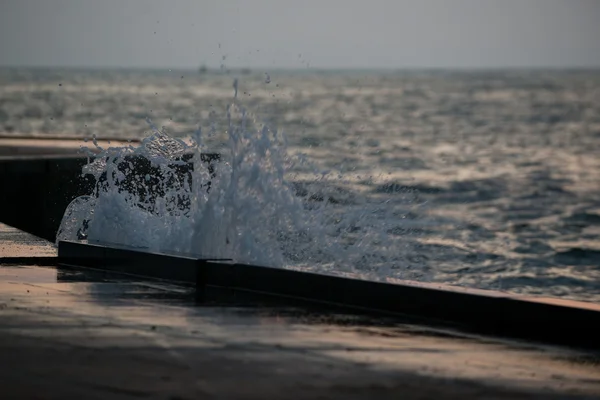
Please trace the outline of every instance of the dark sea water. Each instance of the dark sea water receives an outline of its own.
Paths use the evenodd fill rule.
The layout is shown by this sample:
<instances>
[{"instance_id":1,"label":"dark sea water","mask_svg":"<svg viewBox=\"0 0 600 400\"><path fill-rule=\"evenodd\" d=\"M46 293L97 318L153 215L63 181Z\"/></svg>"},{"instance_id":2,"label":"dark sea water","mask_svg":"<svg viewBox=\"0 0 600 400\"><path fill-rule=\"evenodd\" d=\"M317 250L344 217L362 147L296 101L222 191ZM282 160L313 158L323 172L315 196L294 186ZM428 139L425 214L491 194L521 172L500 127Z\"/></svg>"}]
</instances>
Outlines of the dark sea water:
<instances>
[{"instance_id":1,"label":"dark sea water","mask_svg":"<svg viewBox=\"0 0 600 400\"><path fill-rule=\"evenodd\" d=\"M211 136L207 143L217 151L222 147L225 111L234 97L233 78L238 78L238 102L259 120L284 131L288 140L288 153L302 153L327 178L317 182L309 180L306 166L293 166L288 174L299 196L308 197L307 201L328 202L328 215L356 215L365 209L374 214L369 219L387 240L372 240L363 247L365 262L356 266L375 279L396 277L555 296L600 302L600 71L356 71L348 72L282 71L202 74L192 71L169 71L0 69L0 135L118 138L141 138L149 132L146 117L175 136L187 136L201 125ZM361 227L356 225L355 240L361 241Z\"/></svg>"}]
</instances>

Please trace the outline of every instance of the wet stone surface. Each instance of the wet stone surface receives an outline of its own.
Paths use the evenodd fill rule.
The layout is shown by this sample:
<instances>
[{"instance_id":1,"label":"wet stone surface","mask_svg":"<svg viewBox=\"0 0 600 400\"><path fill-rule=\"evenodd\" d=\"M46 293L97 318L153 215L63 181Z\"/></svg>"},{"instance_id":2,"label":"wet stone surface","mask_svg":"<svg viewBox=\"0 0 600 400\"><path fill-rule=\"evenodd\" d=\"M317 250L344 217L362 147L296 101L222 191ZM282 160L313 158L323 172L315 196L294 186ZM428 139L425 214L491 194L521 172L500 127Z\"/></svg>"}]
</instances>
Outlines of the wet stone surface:
<instances>
[{"instance_id":1,"label":"wet stone surface","mask_svg":"<svg viewBox=\"0 0 600 400\"><path fill-rule=\"evenodd\" d=\"M220 398L258 399L271 398L323 398L356 399L379 398L457 398L543 398L548 399L593 398L600 395L600 362L597 355L420 327L389 318L374 318L289 307L273 307L262 303L196 302L194 289L154 280L143 280L73 268L18 265L0 265L0 353L3 360L0 367L0 385L6 398L142 398L165 399ZM21 234L20 241L33 243L28 254L32 255L45 244Z\"/></svg>"}]
</instances>

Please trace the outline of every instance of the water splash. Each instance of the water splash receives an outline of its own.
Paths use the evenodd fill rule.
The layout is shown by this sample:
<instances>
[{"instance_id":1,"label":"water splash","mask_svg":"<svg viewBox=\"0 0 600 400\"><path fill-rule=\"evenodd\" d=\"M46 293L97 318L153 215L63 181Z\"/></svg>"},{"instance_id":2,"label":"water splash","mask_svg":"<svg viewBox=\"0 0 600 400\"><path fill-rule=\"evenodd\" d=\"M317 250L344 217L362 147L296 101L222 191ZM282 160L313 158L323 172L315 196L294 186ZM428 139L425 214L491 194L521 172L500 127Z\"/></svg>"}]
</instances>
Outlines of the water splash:
<instances>
[{"instance_id":1,"label":"water splash","mask_svg":"<svg viewBox=\"0 0 600 400\"><path fill-rule=\"evenodd\" d=\"M97 182L93 196L80 197L72 202L67 209L57 236L57 240L75 240L87 237L88 241L140 247L155 251L175 251L217 257L229 257L240 261L274 265L285 264L285 254L299 254L307 251L309 240L303 247L301 241L289 239L303 236L301 232L310 231L301 200L295 196L293 188L285 179L287 156L284 138L280 133L265 126L257 128L245 111L234 104L228 108L227 146L215 171L202 160L205 151L201 129L196 133L190 143L170 137L165 131L152 127L154 132L135 148L131 146L102 149L92 162L84 167L84 173L93 175ZM136 157L147 160L155 173L141 176L139 166L133 165ZM179 169L192 166L191 181ZM210 191L206 186L210 180Z\"/></svg>"},{"instance_id":2,"label":"water splash","mask_svg":"<svg viewBox=\"0 0 600 400\"><path fill-rule=\"evenodd\" d=\"M136 147L130 146L101 149L92 162L84 167L83 173L94 175L97 183L93 194L75 199L66 209L56 240L87 240L91 242L142 248L149 251L191 254L208 257L231 258L240 262L274 266L290 266L322 271L375 273L379 277L388 275L402 255L401 246L387 232L392 228L391 215L398 212L388 201L351 200L342 207L336 207L343 195L332 183L331 173L315 170L312 180L289 180L289 174L295 165L310 165L302 155L290 156L287 152L287 143L282 133L258 122L241 107L234 103L228 107L224 146L220 151L220 159L216 166L206 162L208 154L202 131L198 130L189 141L173 138L164 130L151 125L153 132Z\"/></svg>"}]
</instances>

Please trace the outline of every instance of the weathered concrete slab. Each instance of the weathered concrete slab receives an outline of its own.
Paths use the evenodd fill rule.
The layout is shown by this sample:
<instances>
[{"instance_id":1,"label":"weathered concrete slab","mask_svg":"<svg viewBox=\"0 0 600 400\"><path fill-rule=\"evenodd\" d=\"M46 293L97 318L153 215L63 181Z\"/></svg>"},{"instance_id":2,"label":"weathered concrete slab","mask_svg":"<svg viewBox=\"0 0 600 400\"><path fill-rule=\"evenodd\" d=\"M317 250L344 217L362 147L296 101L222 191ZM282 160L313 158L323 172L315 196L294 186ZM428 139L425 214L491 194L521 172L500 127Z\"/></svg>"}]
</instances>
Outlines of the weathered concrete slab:
<instances>
[{"instance_id":1,"label":"weathered concrete slab","mask_svg":"<svg viewBox=\"0 0 600 400\"><path fill-rule=\"evenodd\" d=\"M73 198L91 192L91 180L81 176L81 168L87 161L80 150L83 145L93 151L95 146L80 139L52 138L48 137L32 138L0 137L0 221L53 242L64 211ZM103 147L125 145L126 142L102 140L97 143Z\"/></svg>"},{"instance_id":2,"label":"weathered concrete slab","mask_svg":"<svg viewBox=\"0 0 600 400\"><path fill-rule=\"evenodd\" d=\"M43 239L24 232L5 224L0 223L0 263L2 258L30 258L37 257L41 258L48 257L57 257L57 248L51 243Z\"/></svg>"},{"instance_id":3,"label":"weathered concrete slab","mask_svg":"<svg viewBox=\"0 0 600 400\"><path fill-rule=\"evenodd\" d=\"M0 137L0 157L13 157L54 155L76 155L80 154L81 147L85 147L92 151L96 151L95 146L90 142L86 142L81 138L40 137L36 138L24 138L3 136L5 137ZM98 145L104 148L111 146L125 146L129 142L121 141L98 140Z\"/></svg>"},{"instance_id":4,"label":"weathered concrete slab","mask_svg":"<svg viewBox=\"0 0 600 400\"><path fill-rule=\"evenodd\" d=\"M84 141L61 141L22 139L0 139L0 221L50 241L54 241L64 212L69 203L78 196L92 194L96 181L91 175L82 175L82 168L89 160L77 151ZM162 196L161 185L157 185L161 178L161 170L143 157L131 156L119 168L133 168L133 172L129 171L122 186L131 192L147 196L150 203L158 196ZM183 166L173 166L176 178L171 184L190 184L193 165L190 161ZM201 154L201 160L209 165L209 171L219 158L219 154ZM192 155L184 155L182 159L189 160ZM13 154L12 158L2 155ZM125 143L112 143L113 146ZM109 146L108 142L99 144ZM103 181L104 177L100 176L99 181ZM210 181L205 185L210 188Z\"/></svg>"},{"instance_id":5,"label":"weathered concrete slab","mask_svg":"<svg viewBox=\"0 0 600 400\"><path fill-rule=\"evenodd\" d=\"M391 320L362 318L338 314L313 314L294 309L234 307L225 304L195 307L190 289L151 282L98 278L76 271L35 267L0 267L0 353L5 361L0 364L0 385L6 398L123 398L142 397L166 399L184 398L229 398L252 399L279 398L337 398L342 399L433 398L525 398L566 399L600 395L600 369L595 359L581 353L488 340L478 337L457 335L400 324Z\"/></svg>"},{"instance_id":6,"label":"weathered concrete slab","mask_svg":"<svg viewBox=\"0 0 600 400\"><path fill-rule=\"evenodd\" d=\"M257 303L242 305L228 302L196 303L194 289L166 283L62 267L9 266L0 264L0 386L3 398L61 399L65 398L110 399L146 398L159 399L224 398L231 399L373 399L491 399L579 399L600 397L600 359L594 354L431 329L403 323L397 319L361 317L337 313L312 312L299 308L276 308ZM36 238L3 227L4 238L22 246L16 254L44 254L46 246Z\"/></svg>"},{"instance_id":7,"label":"weathered concrete slab","mask_svg":"<svg viewBox=\"0 0 600 400\"><path fill-rule=\"evenodd\" d=\"M92 190L92 180L81 176L81 170L87 159L78 157L57 157L47 156L34 159L30 158L0 159L0 187L2 191L0 198L0 221L50 241L54 240L64 212L69 203L76 197L86 194L90 194Z\"/></svg>"},{"instance_id":8,"label":"weathered concrete slab","mask_svg":"<svg viewBox=\"0 0 600 400\"><path fill-rule=\"evenodd\" d=\"M276 304L309 304L319 307L339 308L372 314L395 314L424 323L450 326L463 330L497 336L519 338L538 342L600 350L600 304L514 295L504 292L464 288L438 284L397 280L393 283L371 281L278 268L241 264L180 255L153 254L145 251L93 244L61 241L58 245L58 258L68 263L141 276L186 282L196 286L199 298L208 297L209 292L224 292L231 298L251 295L267 297Z\"/></svg>"}]
</instances>

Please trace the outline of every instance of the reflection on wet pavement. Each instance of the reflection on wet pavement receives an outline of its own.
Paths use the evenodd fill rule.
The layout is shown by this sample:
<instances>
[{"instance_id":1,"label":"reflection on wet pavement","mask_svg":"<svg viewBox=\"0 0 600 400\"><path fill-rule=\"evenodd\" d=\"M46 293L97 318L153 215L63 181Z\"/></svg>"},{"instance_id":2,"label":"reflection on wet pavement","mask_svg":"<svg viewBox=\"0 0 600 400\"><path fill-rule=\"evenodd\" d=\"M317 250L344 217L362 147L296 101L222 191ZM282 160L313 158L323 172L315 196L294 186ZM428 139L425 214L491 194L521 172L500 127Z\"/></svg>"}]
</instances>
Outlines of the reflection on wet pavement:
<instances>
[{"instance_id":1,"label":"reflection on wet pavement","mask_svg":"<svg viewBox=\"0 0 600 400\"><path fill-rule=\"evenodd\" d=\"M20 363L18 356L13 371L2 371L3 377L25 373L57 391L64 379L73 380L62 393L106 393L106 384L125 398L137 390L149 396L158 393L191 393L216 396L224 393L236 398L259 398L282 397L281 389L297 388L299 398L310 398L320 394L343 398L393 397L403 393L420 393L426 398L443 395L467 398L492 394L499 398L518 398L536 393L545 397L590 394L600 394L599 364L573 362L586 355L566 350L541 347L407 325L396 320L272 307L256 304L250 307L224 304L196 305L194 289L157 281L134 280L82 269L24 267L0 267L0 315L2 319L0 353L13 354L16 348L38 349L38 362ZM113 371L127 371L128 380L115 379ZM65 356L66 349L81 353L86 356ZM164 381L153 378L156 372L164 375ZM53 371L66 375L57 379ZM16 393L26 389L12 386Z\"/></svg>"}]
</instances>

